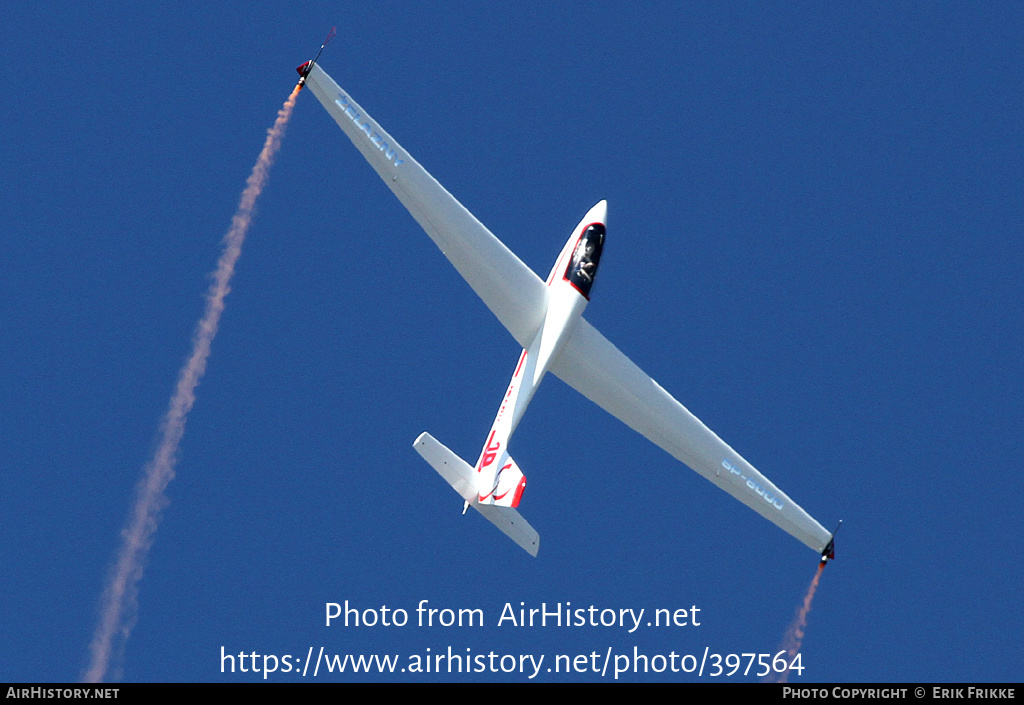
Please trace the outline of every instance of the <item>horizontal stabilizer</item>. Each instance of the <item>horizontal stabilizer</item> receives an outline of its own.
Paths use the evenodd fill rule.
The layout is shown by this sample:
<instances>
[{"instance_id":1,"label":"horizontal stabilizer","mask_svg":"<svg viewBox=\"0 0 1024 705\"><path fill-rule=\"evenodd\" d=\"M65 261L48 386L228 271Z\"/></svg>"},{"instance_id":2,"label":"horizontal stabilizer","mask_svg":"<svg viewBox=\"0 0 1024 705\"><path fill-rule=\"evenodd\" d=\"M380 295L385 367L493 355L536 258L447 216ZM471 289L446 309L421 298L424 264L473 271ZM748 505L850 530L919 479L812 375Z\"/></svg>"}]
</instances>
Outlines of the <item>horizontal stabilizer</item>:
<instances>
[{"instance_id":1,"label":"horizontal stabilizer","mask_svg":"<svg viewBox=\"0 0 1024 705\"><path fill-rule=\"evenodd\" d=\"M537 555L539 548L539 534L519 513L515 508L492 505L482 505L477 501L478 494L473 482L473 468L428 433L424 432L414 441L414 448L456 491L471 506L521 547L533 556Z\"/></svg>"}]
</instances>

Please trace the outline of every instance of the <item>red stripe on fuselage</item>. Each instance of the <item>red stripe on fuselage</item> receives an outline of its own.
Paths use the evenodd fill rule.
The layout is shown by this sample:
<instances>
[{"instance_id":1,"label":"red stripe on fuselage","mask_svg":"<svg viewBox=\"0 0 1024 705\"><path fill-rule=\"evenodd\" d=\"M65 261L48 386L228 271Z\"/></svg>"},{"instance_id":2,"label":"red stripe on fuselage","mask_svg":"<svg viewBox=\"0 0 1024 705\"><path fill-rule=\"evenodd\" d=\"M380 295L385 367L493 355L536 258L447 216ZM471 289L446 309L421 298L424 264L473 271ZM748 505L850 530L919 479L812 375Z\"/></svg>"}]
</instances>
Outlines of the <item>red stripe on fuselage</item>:
<instances>
[{"instance_id":1,"label":"red stripe on fuselage","mask_svg":"<svg viewBox=\"0 0 1024 705\"><path fill-rule=\"evenodd\" d=\"M527 351L528 350L524 349L521 354L518 364L513 376L514 378L518 376L523 364L526 359L527 355Z\"/></svg>"}]
</instances>

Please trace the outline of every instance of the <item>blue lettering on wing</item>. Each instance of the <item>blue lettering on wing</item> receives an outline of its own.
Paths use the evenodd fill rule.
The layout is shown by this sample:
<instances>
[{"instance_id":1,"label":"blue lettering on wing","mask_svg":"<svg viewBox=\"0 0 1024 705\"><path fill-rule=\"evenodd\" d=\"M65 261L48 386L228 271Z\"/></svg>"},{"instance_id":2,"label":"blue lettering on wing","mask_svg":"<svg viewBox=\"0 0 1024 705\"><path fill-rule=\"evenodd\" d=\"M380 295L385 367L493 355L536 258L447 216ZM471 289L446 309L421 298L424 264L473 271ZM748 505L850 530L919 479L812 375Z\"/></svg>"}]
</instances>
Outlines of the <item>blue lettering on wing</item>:
<instances>
[{"instance_id":1,"label":"blue lettering on wing","mask_svg":"<svg viewBox=\"0 0 1024 705\"><path fill-rule=\"evenodd\" d=\"M345 115L354 122L358 129L366 134L366 136L377 149L383 152L386 160L393 163L396 167L404 163L404 159L396 158L397 151L388 144L381 133L373 129L372 123L356 111L350 98L341 92L335 102Z\"/></svg>"},{"instance_id":2,"label":"blue lettering on wing","mask_svg":"<svg viewBox=\"0 0 1024 705\"><path fill-rule=\"evenodd\" d=\"M730 463L727 459L723 459L722 466L733 474L738 475L746 481L746 486L771 504L778 510L783 510L784 503L771 492L755 481L743 475L739 469Z\"/></svg>"},{"instance_id":3,"label":"blue lettering on wing","mask_svg":"<svg viewBox=\"0 0 1024 705\"><path fill-rule=\"evenodd\" d=\"M759 484L750 479L747 479L746 484L748 488L754 491L766 501L774 506L777 510L781 510L783 507L783 503L774 496L775 495Z\"/></svg>"}]
</instances>

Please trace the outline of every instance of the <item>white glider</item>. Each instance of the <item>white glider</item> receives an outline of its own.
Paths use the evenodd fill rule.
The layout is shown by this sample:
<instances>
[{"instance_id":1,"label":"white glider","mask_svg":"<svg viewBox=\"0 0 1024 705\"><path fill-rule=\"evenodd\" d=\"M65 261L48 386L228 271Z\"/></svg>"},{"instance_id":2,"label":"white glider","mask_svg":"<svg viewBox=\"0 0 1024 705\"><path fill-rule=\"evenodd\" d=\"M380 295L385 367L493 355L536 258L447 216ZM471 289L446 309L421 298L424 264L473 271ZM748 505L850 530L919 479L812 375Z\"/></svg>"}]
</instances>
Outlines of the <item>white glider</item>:
<instances>
[{"instance_id":1,"label":"white glider","mask_svg":"<svg viewBox=\"0 0 1024 705\"><path fill-rule=\"evenodd\" d=\"M539 546L539 535L516 511L527 481L508 451L508 442L546 372L550 372L685 464L823 556L823 560L832 557L833 535L702 423L583 318L606 233L606 202L597 203L571 232L545 283L502 243L420 165L312 60L297 69L309 88L391 190L523 349L475 468L426 433L417 438L413 447L464 498L464 512L470 505L535 557Z\"/></svg>"}]
</instances>

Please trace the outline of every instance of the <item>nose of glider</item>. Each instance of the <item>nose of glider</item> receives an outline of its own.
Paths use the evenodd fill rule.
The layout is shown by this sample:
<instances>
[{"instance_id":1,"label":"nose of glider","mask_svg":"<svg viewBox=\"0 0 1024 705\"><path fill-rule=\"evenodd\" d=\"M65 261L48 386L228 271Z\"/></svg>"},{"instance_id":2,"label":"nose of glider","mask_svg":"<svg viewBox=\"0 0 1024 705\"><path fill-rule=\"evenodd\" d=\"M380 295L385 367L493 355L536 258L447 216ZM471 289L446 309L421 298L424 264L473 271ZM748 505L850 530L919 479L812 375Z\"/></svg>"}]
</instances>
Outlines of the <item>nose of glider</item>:
<instances>
[{"instance_id":1,"label":"nose of glider","mask_svg":"<svg viewBox=\"0 0 1024 705\"><path fill-rule=\"evenodd\" d=\"M598 222L606 226L607 224L607 204L606 200L602 200L594 206L585 217L585 221L588 223L596 223Z\"/></svg>"},{"instance_id":2,"label":"nose of glider","mask_svg":"<svg viewBox=\"0 0 1024 705\"><path fill-rule=\"evenodd\" d=\"M310 60L295 68L301 77L305 78L308 74L311 69L312 62L314 61Z\"/></svg>"}]
</instances>

